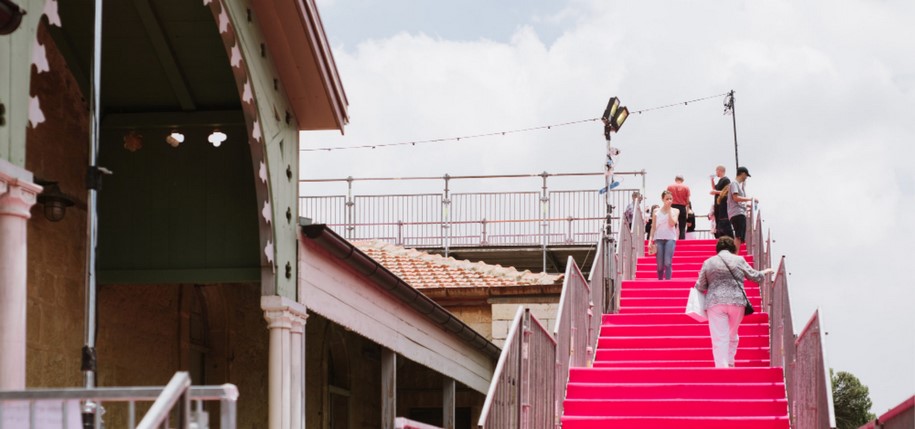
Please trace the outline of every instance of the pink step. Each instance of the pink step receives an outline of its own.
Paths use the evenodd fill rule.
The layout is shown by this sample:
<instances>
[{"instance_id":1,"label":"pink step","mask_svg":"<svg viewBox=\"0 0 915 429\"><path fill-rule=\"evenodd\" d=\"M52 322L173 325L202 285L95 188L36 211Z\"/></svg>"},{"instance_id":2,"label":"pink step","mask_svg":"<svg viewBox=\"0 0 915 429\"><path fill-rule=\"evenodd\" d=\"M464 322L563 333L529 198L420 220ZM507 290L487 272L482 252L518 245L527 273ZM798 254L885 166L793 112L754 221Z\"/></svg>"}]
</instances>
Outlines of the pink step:
<instances>
[{"instance_id":1,"label":"pink step","mask_svg":"<svg viewBox=\"0 0 915 429\"><path fill-rule=\"evenodd\" d=\"M656 361L669 360L712 359L712 350L710 342L707 346L691 348L667 348L645 349L607 349L599 348L596 352L595 357L595 361L632 360L645 360ZM769 347L749 347L741 344L737 350L736 359L746 360L750 359L757 360L769 359Z\"/></svg>"},{"instance_id":2,"label":"pink step","mask_svg":"<svg viewBox=\"0 0 915 429\"><path fill-rule=\"evenodd\" d=\"M672 269L675 271L680 271L691 270L697 273L701 270L702 262L692 262L690 263L672 263ZM657 262L653 260L649 263L639 263L635 266L637 271L649 271L656 270Z\"/></svg>"},{"instance_id":3,"label":"pink step","mask_svg":"<svg viewBox=\"0 0 915 429\"><path fill-rule=\"evenodd\" d=\"M600 334L601 337L627 336L654 336L658 335L681 336L692 336L709 335L709 329L707 324L694 324L690 325L682 324L652 324L648 325L606 325L601 327ZM739 326L738 333L741 337L755 335L769 335L769 328L768 324L745 324Z\"/></svg>"},{"instance_id":4,"label":"pink step","mask_svg":"<svg viewBox=\"0 0 915 429\"><path fill-rule=\"evenodd\" d=\"M570 368L569 382L611 383L704 383L737 381L742 382L771 382L776 383L784 381L782 368L778 367L771 368L620 368Z\"/></svg>"},{"instance_id":5,"label":"pink step","mask_svg":"<svg viewBox=\"0 0 915 429\"><path fill-rule=\"evenodd\" d=\"M694 416L698 414L705 416L728 416L732 417L745 416L763 417L761 416L779 417L787 414L787 400L782 399L675 399L632 400L624 399L582 399L578 400L565 400L564 405L564 416L625 416L629 417L648 416L656 417L669 416Z\"/></svg>"},{"instance_id":6,"label":"pink step","mask_svg":"<svg viewBox=\"0 0 915 429\"><path fill-rule=\"evenodd\" d=\"M702 263L710 257L715 255L691 255L679 254L675 250L672 260L672 264L681 263ZM656 256L653 255L649 256L639 257L636 262L637 264L656 264ZM754 261L754 256L744 256L745 259L751 266Z\"/></svg>"},{"instance_id":7,"label":"pink step","mask_svg":"<svg viewBox=\"0 0 915 429\"><path fill-rule=\"evenodd\" d=\"M711 347L711 341L709 333L706 331L705 335L685 336L657 336L623 337L619 336L605 337L598 338L598 347L602 349L611 349L626 348L630 349L695 348ZM768 332L764 335L748 335L740 336L739 347L768 347L769 343Z\"/></svg>"},{"instance_id":8,"label":"pink step","mask_svg":"<svg viewBox=\"0 0 915 429\"><path fill-rule=\"evenodd\" d=\"M687 296L678 297L674 297L628 297L620 299L621 308L640 307L677 307L684 311L688 298ZM757 295L755 296L748 293L747 295L752 305L758 309L762 299Z\"/></svg>"},{"instance_id":9,"label":"pink step","mask_svg":"<svg viewBox=\"0 0 915 429\"><path fill-rule=\"evenodd\" d=\"M669 288L682 288L688 291L689 287L694 287L699 276L695 276L691 278L676 278L669 280L659 280L655 278L647 279L623 280L621 283L621 291L628 287L641 288L650 288L654 287ZM758 284L749 280L744 280L744 287L759 288Z\"/></svg>"},{"instance_id":10,"label":"pink step","mask_svg":"<svg viewBox=\"0 0 915 429\"><path fill-rule=\"evenodd\" d=\"M664 417L660 416L652 417L639 416L635 417L581 416L562 416L562 429L605 429L609 428L618 429L668 429L672 428L683 429L789 429L789 421L787 415L781 417L759 416L741 416L737 417L719 416L684 416Z\"/></svg>"},{"instance_id":11,"label":"pink step","mask_svg":"<svg viewBox=\"0 0 915 429\"><path fill-rule=\"evenodd\" d=\"M699 322L683 314L648 315L628 314L604 314L602 317L602 325L627 325L666 324L676 324L699 325L707 327L707 322ZM767 313L757 313L744 317L742 324L749 324L764 323L768 324L769 320Z\"/></svg>"},{"instance_id":12,"label":"pink step","mask_svg":"<svg viewBox=\"0 0 915 429\"><path fill-rule=\"evenodd\" d=\"M570 382L567 387L567 398L635 399L659 399L668 398L691 399L731 399L735 398L750 399L780 399L785 397L785 387L783 382L767 382L745 383L730 382L696 383L592 383Z\"/></svg>"},{"instance_id":13,"label":"pink step","mask_svg":"<svg viewBox=\"0 0 915 429\"><path fill-rule=\"evenodd\" d=\"M646 314L650 315L661 314L685 314L685 300L682 306L647 307L631 307L621 308L620 314ZM760 307L758 304L754 304L754 310L759 311Z\"/></svg>"},{"instance_id":14,"label":"pink step","mask_svg":"<svg viewBox=\"0 0 915 429\"><path fill-rule=\"evenodd\" d=\"M710 353L708 359L672 360L659 360L655 361L647 360L620 360L604 362L594 362L593 366L596 368L658 368L662 367L671 368L714 368L715 366ZM737 368L752 367L769 367L771 362L767 359L735 359L735 364Z\"/></svg>"},{"instance_id":15,"label":"pink step","mask_svg":"<svg viewBox=\"0 0 915 429\"><path fill-rule=\"evenodd\" d=\"M668 297L679 297L685 300L689 295L689 288L665 288L661 287L651 288L646 288L628 287L626 288L621 288L621 292L620 295L621 299L630 298ZM749 297L760 296L760 287L753 287L745 289Z\"/></svg>"}]
</instances>

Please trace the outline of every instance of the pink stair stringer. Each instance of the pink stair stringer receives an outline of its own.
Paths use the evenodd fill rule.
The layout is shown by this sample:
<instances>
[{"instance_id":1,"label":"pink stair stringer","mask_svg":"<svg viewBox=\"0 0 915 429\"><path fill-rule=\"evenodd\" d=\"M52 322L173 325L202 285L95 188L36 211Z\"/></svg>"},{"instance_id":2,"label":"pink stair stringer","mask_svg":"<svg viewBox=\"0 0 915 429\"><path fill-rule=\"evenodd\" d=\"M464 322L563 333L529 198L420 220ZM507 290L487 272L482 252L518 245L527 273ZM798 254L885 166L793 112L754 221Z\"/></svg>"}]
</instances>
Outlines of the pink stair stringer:
<instances>
[{"instance_id":1,"label":"pink stair stringer","mask_svg":"<svg viewBox=\"0 0 915 429\"><path fill-rule=\"evenodd\" d=\"M622 282L619 314L604 314L593 368L571 368L561 426L565 429L630 428L726 429L788 429L789 423L783 369L769 366L769 317L760 311L760 290L757 284L747 281L744 285L757 313L745 317L739 329L740 342L736 359L736 368L715 368L707 323L696 322L684 314L689 288L694 286L703 261L715 254L715 240L680 240L677 244L673 260L673 279L658 281L654 257L639 258L635 280Z\"/></svg>"}]
</instances>

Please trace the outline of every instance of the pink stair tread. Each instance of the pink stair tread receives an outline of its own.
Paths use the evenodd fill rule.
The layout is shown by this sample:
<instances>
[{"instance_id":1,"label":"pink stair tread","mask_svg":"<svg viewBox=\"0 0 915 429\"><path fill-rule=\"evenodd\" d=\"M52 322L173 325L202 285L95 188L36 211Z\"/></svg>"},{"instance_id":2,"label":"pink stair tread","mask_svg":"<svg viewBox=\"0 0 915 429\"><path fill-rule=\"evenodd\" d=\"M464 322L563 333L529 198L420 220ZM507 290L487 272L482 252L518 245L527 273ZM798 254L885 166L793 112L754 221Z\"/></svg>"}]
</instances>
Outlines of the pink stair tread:
<instances>
[{"instance_id":1,"label":"pink stair tread","mask_svg":"<svg viewBox=\"0 0 915 429\"><path fill-rule=\"evenodd\" d=\"M621 282L620 313L603 315L593 368L571 368L561 426L565 429L628 428L704 428L788 429L789 425L782 368L769 366L769 315L761 312L760 286L748 280L744 283L748 296L758 312L744 318L739 328L740 342L735 362L736 368L714 368L708 324L695 321L683 313L690 288L694 286L703 262L715 254L715 240L678 241L673 257L673 280L658 280L654 255L637 259L636 279ZM741 253L751 265L753 260L742 246Z\"/></svg>"}]
</instances>

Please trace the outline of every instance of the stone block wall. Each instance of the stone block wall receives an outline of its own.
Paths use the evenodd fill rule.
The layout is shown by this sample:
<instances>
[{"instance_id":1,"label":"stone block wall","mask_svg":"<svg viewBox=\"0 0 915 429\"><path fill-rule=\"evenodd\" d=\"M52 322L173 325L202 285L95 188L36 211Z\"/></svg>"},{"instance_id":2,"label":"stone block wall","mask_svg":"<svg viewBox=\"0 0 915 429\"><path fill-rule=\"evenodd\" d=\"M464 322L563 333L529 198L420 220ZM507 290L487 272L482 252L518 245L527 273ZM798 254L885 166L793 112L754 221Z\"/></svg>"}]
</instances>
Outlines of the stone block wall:
<instances>
[{"instance_id":1,"label":"stone block wall","mask_svg":"<svg viewBox=\"0 0 915 429\"><path fill-rule=\"evenodd\" d=\"M523 298L492 299L491 307L491 328L492 342L500 347L503 346L512 322L519 306L525 306L531 309L532 315L551 333L555 326L556 317L558 310L558 304L559 296L538 298L537 297Z\"/></svg>"}]
</instances>

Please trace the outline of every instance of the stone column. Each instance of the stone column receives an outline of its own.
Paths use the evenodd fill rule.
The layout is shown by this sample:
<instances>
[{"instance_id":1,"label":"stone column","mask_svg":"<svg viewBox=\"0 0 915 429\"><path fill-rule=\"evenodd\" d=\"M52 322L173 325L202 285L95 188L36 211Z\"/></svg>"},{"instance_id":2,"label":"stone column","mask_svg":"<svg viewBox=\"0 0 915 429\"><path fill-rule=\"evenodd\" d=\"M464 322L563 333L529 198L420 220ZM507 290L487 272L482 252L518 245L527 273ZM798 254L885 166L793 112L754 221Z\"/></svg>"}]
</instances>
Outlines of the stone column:
<instances>
[{"instance_id":1,"label":"stone column","mask_svg":"<svg viewBox=\"0 0 915 429\"><path fill-rule=\"evenodd\" d=\"M33 178L31 173L0 158L0 390L20 390L25 388L26 364L27 248L27 221L30 217L30 208L36 203L37 194L43 189L32 182Z\"/></svg>"},{"instance_id":2,"label":"stone column","mask_svg":"<svg viewBox=\"0 0 915 429\"><path fill-rule=\"evenodd\" d=\"M297 392L304 392L305 387L302 367L298 363L305 363L302 354L304 342L303 332L307 313L304 305L293 300L279 296L262 296L260 305L264 311L269 330L268 387L268 429L289 429L294 427L293 422L297 420L301 426L302 419L298 414L304 409L304 395L298 395ZM293 345L301 341L298 346Z\"/></svg>"},{"instance_id":3,"label":"stone column","mask_svg":"<svg viewBox=\"0 0 915 429\"><path fill-rule=\"evenodd\" d=\"M306 318L304 317L298 317L293 320L291 330L291 376L292 384L290 402L291 428L296 429L305 428L305 371L306 367L305 352L305 340L304 335Z\"/></svg>"}]
</instances>

